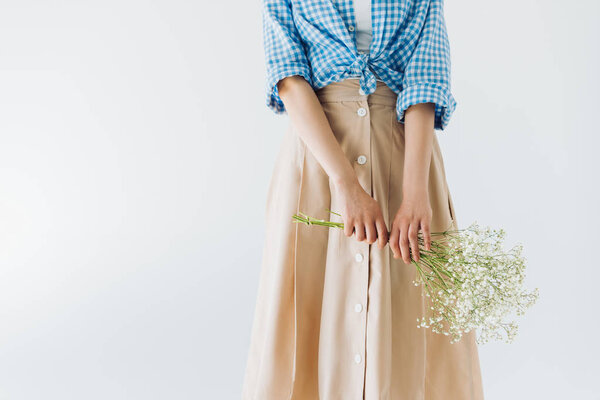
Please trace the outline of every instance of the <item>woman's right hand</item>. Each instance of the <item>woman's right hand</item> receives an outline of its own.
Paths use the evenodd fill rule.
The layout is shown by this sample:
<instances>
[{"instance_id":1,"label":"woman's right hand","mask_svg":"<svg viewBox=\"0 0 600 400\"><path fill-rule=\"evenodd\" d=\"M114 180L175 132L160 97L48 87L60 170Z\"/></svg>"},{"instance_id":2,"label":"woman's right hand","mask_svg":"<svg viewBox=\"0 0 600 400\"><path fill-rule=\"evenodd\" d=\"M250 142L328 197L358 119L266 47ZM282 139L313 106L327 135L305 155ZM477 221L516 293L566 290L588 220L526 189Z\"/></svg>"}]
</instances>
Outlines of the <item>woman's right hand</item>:
<instances>
[{"instance_id":1,"label":"woman's right hand","mask_svg":"<svg viewBox=\"0 0 600 400\"><path fill-rule=\"evenodd\" d=\"M342 207L341 212L344 224L344 234L349 237L354 233L358 241L365 241L370 244L378 240L378 246L381 250L388 242L388 232L379 203L363 189L358 180L354 180L338 182L335 186L338 195L341 201Z\"/></svg>"},{"instance_id":2,"label":"woman's right hand","mask_svg":"<svg viewBox=\"0 0 600 400\"><path fill-rule=\"evenodd\" d=\"M345 227L344 231L347 237L355 233L357 241L367 241L370 245L379 239L379 247L383 248L388 240L388 233L379 204L362 188L350 161L342 149L331 127L322 105L313 88L302 76L293 75L283 78L278 84L278 90L296 132L334 183L334 187L342 202L342 216Z\"/></svg>"}]
</instances>

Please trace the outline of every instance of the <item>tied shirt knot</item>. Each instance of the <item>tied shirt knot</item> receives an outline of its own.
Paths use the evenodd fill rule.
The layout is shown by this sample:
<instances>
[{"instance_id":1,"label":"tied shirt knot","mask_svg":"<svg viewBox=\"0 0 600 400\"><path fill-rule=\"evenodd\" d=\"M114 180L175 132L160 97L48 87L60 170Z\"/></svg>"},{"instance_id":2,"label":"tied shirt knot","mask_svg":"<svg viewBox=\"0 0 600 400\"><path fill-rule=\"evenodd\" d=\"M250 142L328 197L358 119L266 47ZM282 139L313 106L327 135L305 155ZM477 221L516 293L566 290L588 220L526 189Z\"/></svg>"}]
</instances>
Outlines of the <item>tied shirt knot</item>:
<instances>
[{"instance_id":1,"label":"tied shirt knot","mask_svg":"<svg viewBox=\"0 0 600 400\"><path fill-rule=\"evenodd\" d=\"M377 84L375 75L374 74L369 67L369 53L359 53L353 63L351 64L350 69L351 73L359 75L360 88L364 94L368 94L373 93L376 89Z\"/></svg>"}]
</instances>

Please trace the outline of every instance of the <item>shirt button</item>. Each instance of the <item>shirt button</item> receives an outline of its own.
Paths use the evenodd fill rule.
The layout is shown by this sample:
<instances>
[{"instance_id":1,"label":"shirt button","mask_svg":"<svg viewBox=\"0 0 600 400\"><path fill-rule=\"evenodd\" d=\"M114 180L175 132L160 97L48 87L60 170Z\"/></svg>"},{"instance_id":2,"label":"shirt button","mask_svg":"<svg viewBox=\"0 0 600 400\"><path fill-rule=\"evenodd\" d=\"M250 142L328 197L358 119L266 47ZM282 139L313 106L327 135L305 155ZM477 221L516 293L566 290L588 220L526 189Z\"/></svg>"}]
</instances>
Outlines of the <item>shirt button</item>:
<instances>
[{"instance_id":1,"label":"shirt button","mask_svg":"<svg viewBox=\"0 0 600 400\"><path fill-rule=\"evenodd\" d=\"M362 165L366 163L367 159L366 160L366 156L362 155L360 155L357 159L358 164Z\"/></svg>"},{"instance_id":2,"label":"shirt button","mask_svg":"<svg viewBox=\"0 0 600 400\"><path fill-rule=\"evenodd\" d=\"M354 27L354 26L350 26L349 25L348 30L352 32L352 30L353 32L355 28Z\"/></svg>"},{"instance_id":3,"label":"shirt button","mask_svg":"<svg viewBox=\"0 0 600 400\"><path fill-rule=\"evenodd\" d=\"M360 313L362 310L362 305L359 303L357 303L354 307L355 312Z\"/></svg>"},{"instance_id":4,"label":"shirt button","mask_svg":"<svg viewBox=\"0 0 600 400\"><path fill-rule=\"evenodd\" d=\"M357 110L357 114L362 117L363 115L364 117L367 113L366 109L362 107Z\"/></svg>"},{"instance_id":5,"label":"shirt button","mask_svg":"<svg viewBox=\"0 0 600 400\"><path fill-rule=\"evenodd\" d=\"M362 262L363 258L363 255L360 253L356 253L355 258L356 261L358 262Z\"/></svg>"},{"instance_id":6,"label":"shirt button","mask_svg":"<svg viewBox=\"0 0 600 400\"><path fill-rule=\"evenodd\" d=\"M361 362L362 358L360 354L356 353L354 357L354 360L357 364Z\"/></svg>"}]
</instances>

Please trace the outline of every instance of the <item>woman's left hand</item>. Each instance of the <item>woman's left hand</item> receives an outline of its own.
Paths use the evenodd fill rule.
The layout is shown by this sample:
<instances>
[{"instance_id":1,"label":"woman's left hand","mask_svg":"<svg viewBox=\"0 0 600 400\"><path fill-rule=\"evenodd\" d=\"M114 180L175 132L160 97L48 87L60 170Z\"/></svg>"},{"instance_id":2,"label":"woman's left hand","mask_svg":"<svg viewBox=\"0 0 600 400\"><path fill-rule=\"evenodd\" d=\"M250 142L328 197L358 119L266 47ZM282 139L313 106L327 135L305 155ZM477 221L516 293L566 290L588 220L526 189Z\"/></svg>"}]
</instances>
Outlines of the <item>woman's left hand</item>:
<instances>
[{"instance_id":1,"label":"woman's left hand","mask_svg":"<svg viewBox=\"0 0 600 400\"><path fill-rule=\"evenodd\" d=\"M425 250L430 250L431 243L430 228L430 224L432 216L432 211L427 190L406 193L392 223L389 239L390 248L392 249L394 258L402 258L405 263L409 264L411 260L411 249L414 261L419 261L420 257L418 238L417 233L422 229Z\"/></svg>"}]
</instances>

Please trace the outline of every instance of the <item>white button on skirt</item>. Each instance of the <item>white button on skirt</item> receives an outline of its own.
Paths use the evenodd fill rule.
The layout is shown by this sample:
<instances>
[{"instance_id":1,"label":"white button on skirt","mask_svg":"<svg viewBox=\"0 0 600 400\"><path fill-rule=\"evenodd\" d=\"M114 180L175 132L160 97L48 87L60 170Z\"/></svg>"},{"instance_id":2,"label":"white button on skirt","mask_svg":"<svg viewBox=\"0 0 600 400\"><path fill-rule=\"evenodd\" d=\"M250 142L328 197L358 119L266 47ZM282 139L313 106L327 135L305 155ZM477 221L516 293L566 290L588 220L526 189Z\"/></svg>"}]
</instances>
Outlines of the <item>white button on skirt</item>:
<instances>
[{"instance_id":1,"label":"white button on skirt","mask_svg":"<svg viewBox=\"0 0 600 400\"><path fill-rule=\"evenodd\" d=\"M469 332L457 343L451 345L448 337L417 327L417 319L427 311L422 286L414 286L415 267L393 257L389 245L381 249L344 235L341 229L292 223L292 214L303 212L313 217L342 222L341 218L325 210L341 211L341 206L329 178L290 124L283 139L269 186L266 207L266 233L250 344L243 386L243 400L403 400L481 400L483 396L480 367L474 331ZM380 203L388 229L401 203L404 154L404 125L396 121L396 94L379 80L375 92L366 97L358 94L359 80L348 79L317 90L317 94L336 137L352 165L364 190ZM445 175L443 158L434 133L428 190L433 213L430 230L439 232L449 227L456 218Z\"/></svg>"}]
</instances>

